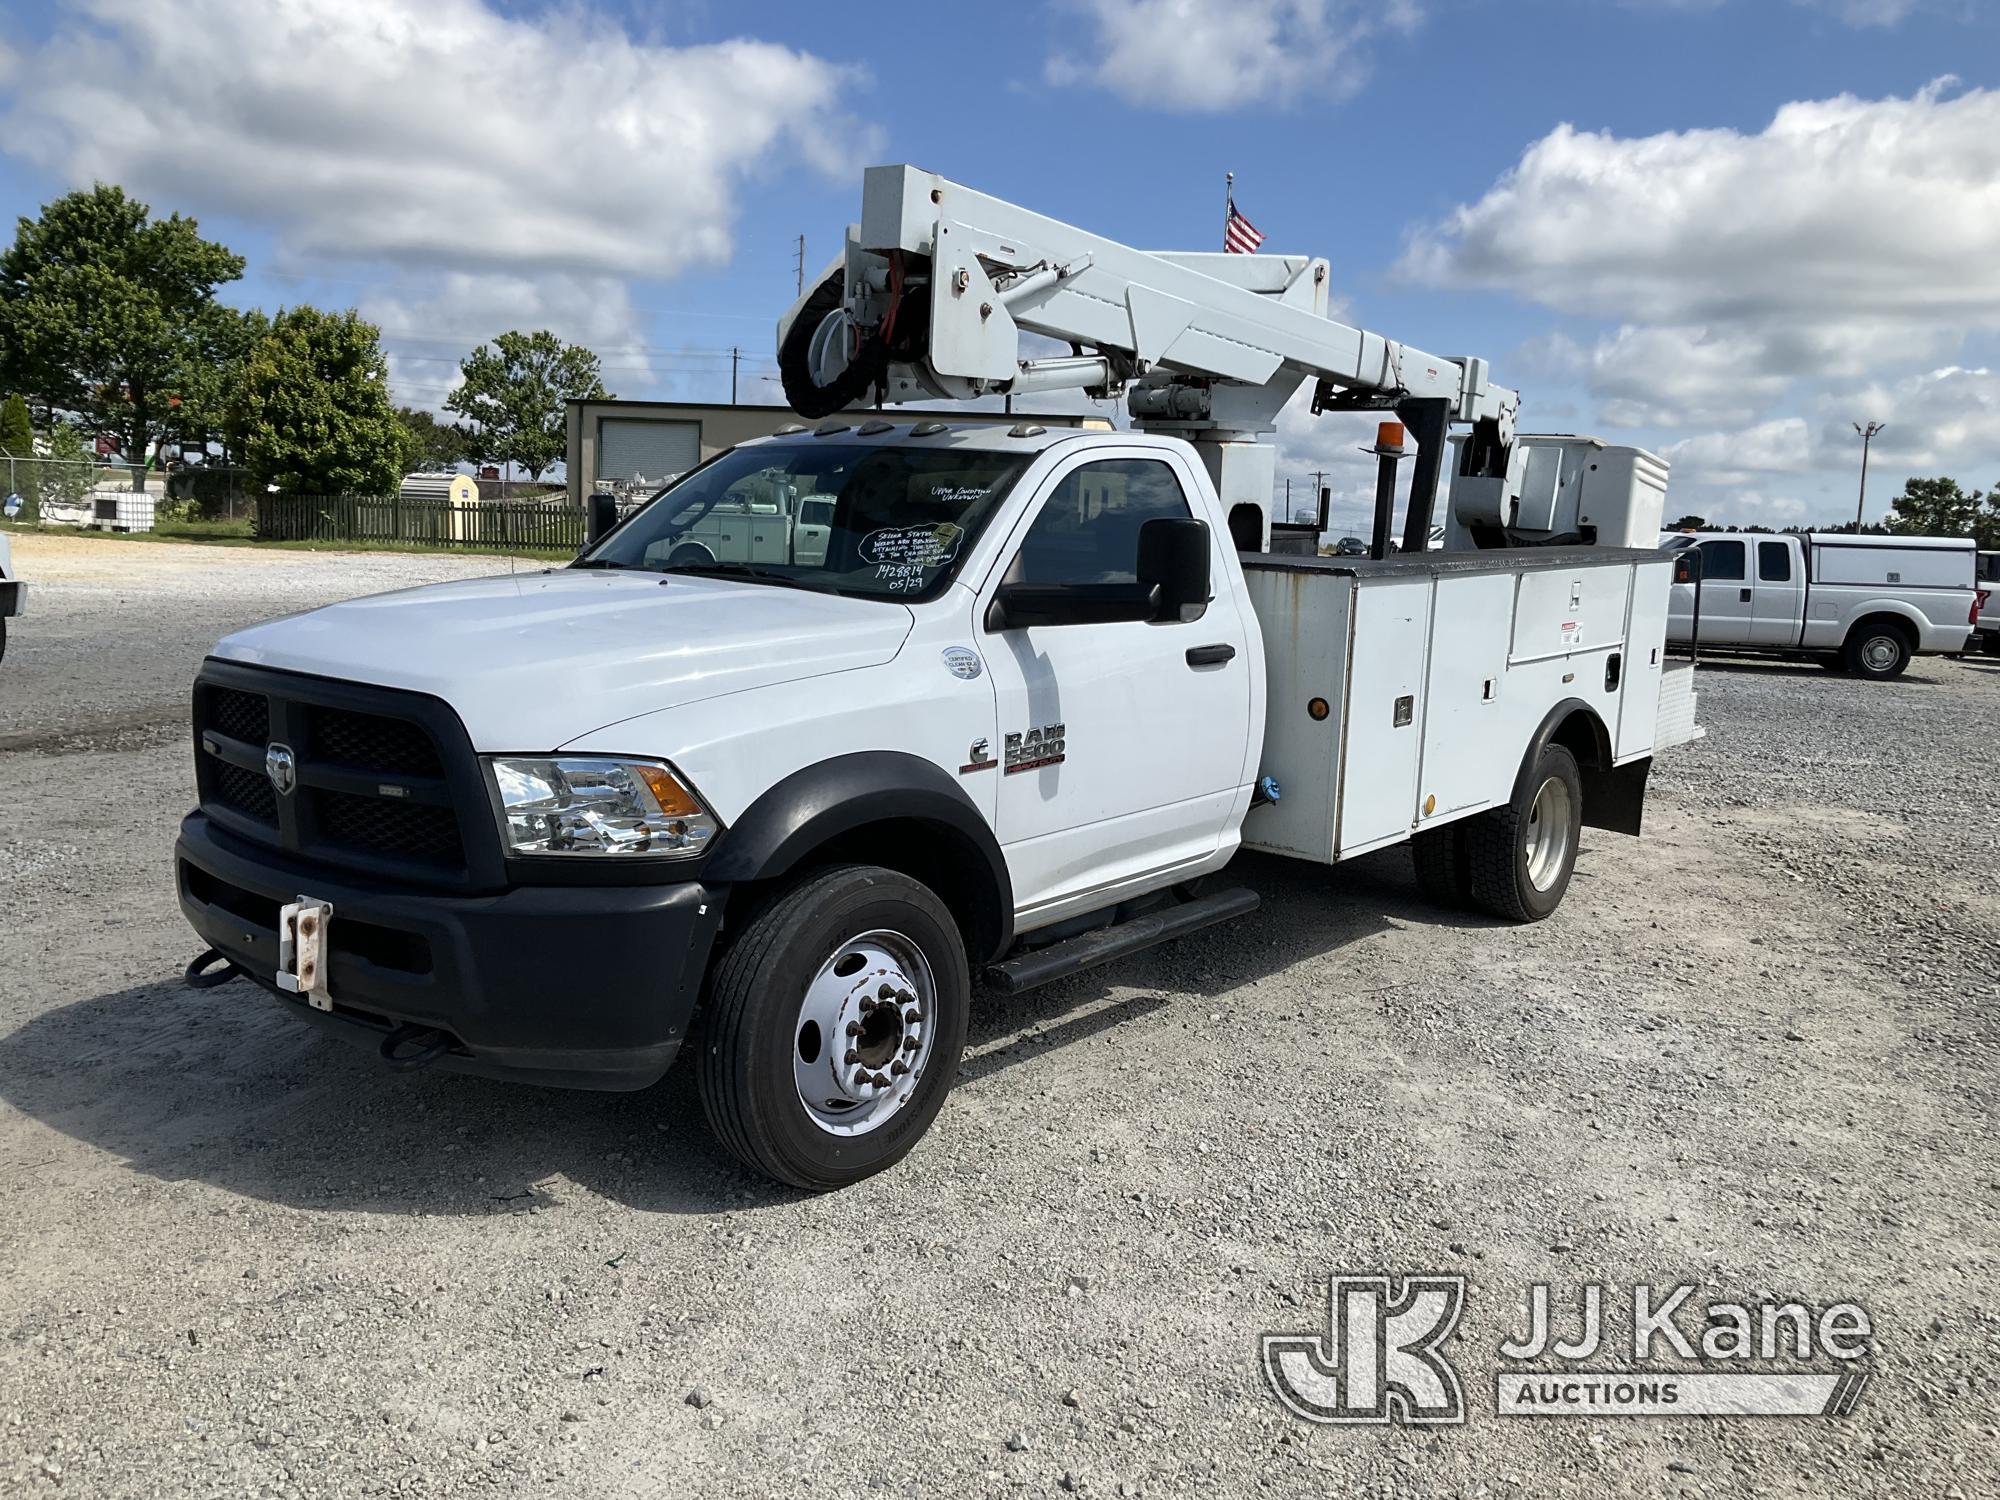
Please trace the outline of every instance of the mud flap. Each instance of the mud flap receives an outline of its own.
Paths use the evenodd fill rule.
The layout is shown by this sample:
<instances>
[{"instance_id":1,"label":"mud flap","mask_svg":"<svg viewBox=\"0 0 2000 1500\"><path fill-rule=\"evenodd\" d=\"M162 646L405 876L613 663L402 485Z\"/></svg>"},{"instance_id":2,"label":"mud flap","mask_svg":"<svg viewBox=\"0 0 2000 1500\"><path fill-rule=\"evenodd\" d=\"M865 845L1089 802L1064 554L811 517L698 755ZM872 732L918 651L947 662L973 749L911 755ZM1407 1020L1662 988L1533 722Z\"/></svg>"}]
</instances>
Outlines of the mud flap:
<instances>
[{"instance_id":1,"label":"mud flap","mask_svg":"<svg viewBox=\"0 0 2000 1500\"><path fill-rule=\"evenodd\" d=\"M1579 766L1579 776L1583 797L1582 821L1585 825L1634 836L1640 835L1646 787L1652 762L1650 756L1607 770Z\"/></svg>"}]
</instances>

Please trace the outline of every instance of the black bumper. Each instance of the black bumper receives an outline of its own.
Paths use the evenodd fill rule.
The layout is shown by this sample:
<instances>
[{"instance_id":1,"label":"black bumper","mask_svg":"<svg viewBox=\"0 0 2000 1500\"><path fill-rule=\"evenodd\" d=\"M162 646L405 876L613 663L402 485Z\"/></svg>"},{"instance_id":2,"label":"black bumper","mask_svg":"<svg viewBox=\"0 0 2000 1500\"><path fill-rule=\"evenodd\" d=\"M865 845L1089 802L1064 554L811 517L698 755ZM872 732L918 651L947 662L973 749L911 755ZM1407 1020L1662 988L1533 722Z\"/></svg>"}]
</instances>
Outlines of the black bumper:
<instances>
[{"instance_id":1,"label":"black bumper","mask_svg":"<svg viewBox=\"0 0 2000 1500\"><path fill-rule=\"evenodd\" d=\"M436 1065L459 1071L559 1086L613 1090L644 1088L664 1074L688 1032L726 892L694 881L648 885L518 887L489 895L447 895L344 883L220 832L198 811L185 818L175 853L181 908L201 938L300 1017L377 1050L390 1030L405 1023L442 1029L454 1042ZM276 987L278 907L303 895L333 903L327 975L334 1009L324 1013Z\"/></svg>"}]
</instances>

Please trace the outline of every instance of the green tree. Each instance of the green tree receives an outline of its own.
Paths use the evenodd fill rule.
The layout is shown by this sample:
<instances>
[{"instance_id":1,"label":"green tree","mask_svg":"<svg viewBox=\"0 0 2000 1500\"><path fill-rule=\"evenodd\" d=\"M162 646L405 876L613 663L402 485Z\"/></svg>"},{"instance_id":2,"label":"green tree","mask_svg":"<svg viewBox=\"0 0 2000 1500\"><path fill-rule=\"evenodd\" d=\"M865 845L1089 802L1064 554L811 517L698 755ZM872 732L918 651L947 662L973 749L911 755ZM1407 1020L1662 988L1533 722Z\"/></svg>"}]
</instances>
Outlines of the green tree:
<instances>
[{"instance_id":1,"label":"green tree","mask_svg":"<svg viewBox=\"0 0 2000 1500\"><path fill-rule=\"evenodd\" d=\"M145 453L179 386L198 375L217 286L240 278L245 262L222 245L200 238L197 221L175 214L161 220L118 187L102 184L47 203L38 219L20 218L13 244L0 257L0 380L36 396L43 406L81 413L93 428L117 435L132 466L134 488L142 487Z\"/></svg>"},{"instance_id":2,"label":"green tree","mask_svg":"<svg viewBox=\"0 0 2000 1500\"><path fill-rule=\"evenodd\" d=\"M271 319L259 309L238 310L217 304L208 310L195 332L198 355L177 387L175 400L163 427L163 435L185 449L205 453L211 443L227 443L229 409L242 384L250 355L272 330Z\"/></svg>"},{"instance_id":3,"label":"green tree","mask_svg":"<svg viewBox=\"0 0 2000 1500\"><path fill-rule=\"evenodd\" d=\"M304 305L279 312L268 335L251 350L229 414L230 449L258 482L297 494L393 493L403 471L405 435L388 396L386 363L379 346L379 329L351 310L337 314Z\"/></svg>"},{"instance_id":4,"label":"green tree","mask_svg":"<svg viewBox=\"0 0 2000 1500\"><path fill-rule=\"evenodd\" d=\"M468 436L462 428L441 421L431 412L422 408L398 407L395 414L406 433L405 465L417 469L449 469L470 458Z\"/></svg>"},{"instance_id":5,"label":"green tree","mask_svg":"<svg viewBox=\"0 0 2000 1500\"><path fill-rule=\"evenodd\" d=\"M38 518L38 472L31 419L27 405L19 395L13 395L0 404L0 455L17 461L0 468L0 491L10 490L20 495L24 503L22 518L31 521Z\"/></svg>"},{"instance_id":6,"label":"green tree","mask_svg":"<svg viewBox=\"0 0 2000 1500\"><path fill-rule=\"evenodd\" d=\"M94 443L81 426L58 419L48 428L47 443L49 463L43 466L39 480L39 499L44 502L72 505L81 504L94 488L99 475Z\"/></svg>"},{"instance_id":7,"label":"green tree","mask_svg":"<svg viewBox=\"0 0 2000 1500\"><path fill-rule=\"evenodd\" d=\"M535 480L565 453L565 403L571 399L610 399L602 383L600 359L586 347L564 344L553 332L544 330L532 334L510 331L472 352L461 363L462 383L445 402L446 409L461 414L480 429L473 443L479 457L516 464Z\"/></svg>"},{"instance_id":8,"label":"green tree","mask_svg":"<svg viewBox=\"0 0 2000 1500\"><path fill-rule=\"evenodd\" d=\"M1911 477L1892 503L1892 512L1886 523L1890 533L1974 538L1982 549L2000 546L2000 494L1990 495L1977 490L1966 492L1950 477L1925 478Z\"/></svg>"},{"instance_id":9,"label":"green tree","mask_svg":"<svg viewBox=\"0 0 2000 1500\"><path fill-rule=\"evenodd\" d=\"M1669 529L1677 531L1701 531L1711 529L1710 524L1705 517L1690 514L1683 516L1672 523Z\"/></svg>"}]
</instances>

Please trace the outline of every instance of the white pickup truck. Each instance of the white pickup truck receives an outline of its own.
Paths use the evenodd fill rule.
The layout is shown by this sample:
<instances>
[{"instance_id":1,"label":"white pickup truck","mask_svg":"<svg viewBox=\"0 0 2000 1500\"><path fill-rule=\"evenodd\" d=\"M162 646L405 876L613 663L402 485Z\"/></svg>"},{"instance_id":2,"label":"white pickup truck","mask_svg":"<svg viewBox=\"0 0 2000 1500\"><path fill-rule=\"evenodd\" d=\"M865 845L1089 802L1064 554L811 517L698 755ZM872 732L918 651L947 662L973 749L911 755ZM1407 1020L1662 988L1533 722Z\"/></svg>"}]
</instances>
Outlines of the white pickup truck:
<instances>
[{"instance_id":1,"label":"white pickup truck","mask_svg":"<svg viewBox=\"0 0 2000 1500\"><path fill-rule=\"evenodd\" d=\"M1975 619L1975 638L1967 649L1982 649L1987 655L2000 655L2000 551L1980 551L1977 564L1978 612Z\"/></svg>"},{"instance_id":2,"label":"white pickup truck","mask_svg":"<svg viewBox=\"0 0 2000 1500\"><path fill-rule=\"evenodd\" d=\"M1696 549L1700 560L1699 601L1694 581L1675 582L1668 639L1706 650L1813 657L1866 678L1887 679L1903 673L1913 655L1963 652L1977 612L1973 541L1961 539L1850 534L1670 533L1662 542L1670 550Z\"/></svg>"},{"instance_id":3,"label":"white pickup truck","mask_svg":"<svg viewBox=\"0 0 2000 1500\"><path fill-rule=\"evenodd\" d=\"M1529 545L1518 488L1545 461L1603 475L1618 454L1566 440L1553 458L1510 433L1514 396L1464 365L1398 346L1341 389L1384 394L1426 434L1400 551L1383 509L1369 558L1269 556L1270 470L1243 429L1189 435L865 420L838 411L817 426L723 452L614 527L593 509L593 541L574 565L360 599L243 630L219 643L194 685L196 792L175 851L179 903L208 949L187 970L198 988L247 975L302 1017L379 1049L385 1060L580 1087L643 1088L688 1047L715 1133L741 1161L786 1183L823 1191L898 1161L931 1124L956 1076L977 975L1002 992L1044 983L1254 909L1253 890L1207 884L1246 846L1326 864L1411 840L1426 890L1515 921L1546 918L1564 897L1585 824L1637 834L1652 756L1695 736L1692 664L1664 659L1670 558L1656 547L1665 468L1625 463L1631 481L1569 485L1569 510L1539 518L1565 545ZM1090 238L1085 282L1078 233L901 167L874 208L917 216L882 233L932 249L885 274L855 247L833 312L815 288L780 329L848 317L856 327L809 343L834 361L899 325L895 378L935 380L915 313L875 316L884 289L957 282L937 260L962 200L997 240L977 263L993 300L963 304L964 334L986 330L1011 284L1000 257L1063 256L1099 349L1200 333L1179 359L1239 363L1252 337L1329 350L1245 386L1275 415L1292 384L1382 340L1334 325L1312 298L1315 263L1152 256ZM702 556L682 551L720 502L748 484L830 499L823 548L764 559L708 529ZM1427 551L1437 468L1455 412L1471 423L1451 503L1481 544ZM1102 321L1105 302L1141 307L1123 336ZM1199 402L1156 384L1150 399L1186 418ZM1045 309L1024 328L1062 330L1066 313ZM1390 481L1401 435L1377 441Z\"/></svg>"}]
</instances>

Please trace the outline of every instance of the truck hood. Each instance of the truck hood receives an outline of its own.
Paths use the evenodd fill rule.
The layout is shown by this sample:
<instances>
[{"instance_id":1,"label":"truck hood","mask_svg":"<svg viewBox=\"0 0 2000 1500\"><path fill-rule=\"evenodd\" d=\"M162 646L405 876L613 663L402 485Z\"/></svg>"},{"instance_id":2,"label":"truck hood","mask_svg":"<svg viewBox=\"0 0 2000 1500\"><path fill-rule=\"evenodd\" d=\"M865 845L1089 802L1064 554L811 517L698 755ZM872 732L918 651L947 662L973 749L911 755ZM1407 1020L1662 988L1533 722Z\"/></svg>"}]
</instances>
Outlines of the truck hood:
<instances>
[{"instance_id":1,"label":"truck hood","mask_svg":"<svg viewBox=\"0 0 2000 1500\"><path fill-rule=\"evenodd\" d=\"M422 692L450 702L481 751L546 750L631 717L740 691L880 664L893 658L912 627L914 615L903 605L718 578L564 569L446 583L360 598L250 627L226 637L212 654L224 660Z\"/></svg>"}]
</instances>

